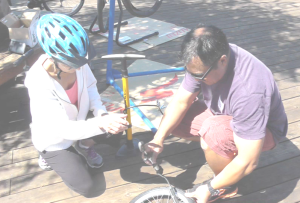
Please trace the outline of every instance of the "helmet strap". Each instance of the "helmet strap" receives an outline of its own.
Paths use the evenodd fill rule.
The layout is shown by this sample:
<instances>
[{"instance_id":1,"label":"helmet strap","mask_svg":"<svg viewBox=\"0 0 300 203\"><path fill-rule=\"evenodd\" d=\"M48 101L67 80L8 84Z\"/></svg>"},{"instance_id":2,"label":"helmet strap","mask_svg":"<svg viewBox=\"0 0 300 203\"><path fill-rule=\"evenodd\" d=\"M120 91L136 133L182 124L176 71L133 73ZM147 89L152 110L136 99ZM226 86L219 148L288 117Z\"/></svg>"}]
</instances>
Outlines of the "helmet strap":
<instances>
[{"instance_id":1,"label":"helmet strap","mask_svg":"<svg viewBox=\"0 0 300 203\"><path fill-rule=\"evenodd\" d=\"M61 80L60 74L63 72L58 66L58 65L56 61L54 61L55 67L57 70L58 68L58 73L56 74L58 79Z\"/></svg>"}]
</instances>

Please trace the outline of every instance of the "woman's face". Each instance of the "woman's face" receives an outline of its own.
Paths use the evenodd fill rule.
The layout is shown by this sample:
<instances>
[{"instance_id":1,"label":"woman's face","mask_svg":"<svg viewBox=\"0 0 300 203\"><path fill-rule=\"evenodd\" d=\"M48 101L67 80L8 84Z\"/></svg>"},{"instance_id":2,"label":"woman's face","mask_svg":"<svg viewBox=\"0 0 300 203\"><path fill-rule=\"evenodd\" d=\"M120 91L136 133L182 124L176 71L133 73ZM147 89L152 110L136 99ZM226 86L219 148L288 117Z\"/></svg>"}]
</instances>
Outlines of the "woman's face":
<instances>
[{"instance_id":1,"label":"woman's face","mask_svg":"<svg viewBox=\"0 0 300 203\"><path fill-rule=\"evenodd\" d=\"M58 67L62 70L62 72L68 73L72 73L76 72L76 69L70 67L62 63L58 62L57 63Z\"/></svg>"}]
</instances>

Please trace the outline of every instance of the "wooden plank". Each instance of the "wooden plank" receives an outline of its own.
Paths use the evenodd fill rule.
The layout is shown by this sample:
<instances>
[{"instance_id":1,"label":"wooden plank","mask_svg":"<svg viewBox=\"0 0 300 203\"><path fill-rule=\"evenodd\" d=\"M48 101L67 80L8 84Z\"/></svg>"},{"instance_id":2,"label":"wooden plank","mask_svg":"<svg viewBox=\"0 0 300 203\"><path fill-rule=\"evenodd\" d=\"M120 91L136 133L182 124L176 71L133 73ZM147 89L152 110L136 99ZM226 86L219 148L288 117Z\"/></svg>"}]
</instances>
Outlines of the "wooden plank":
<instances>
[{"instance_id":1,"label":"wooden plank","mask_svg":"<svg viewBox=\"0 0 300 203\"><path fill-rule=\"evenodd\" d=\"M299 68L295 68L286 70L279 72L274 72L273 74L274 78L278 83L278 81L286 79L296 77L294 76L299 76L300 74L300 66ZM289 94L288 92L287 95ZM272 71L274 71L273 69ZM296 86L295 88L297 88Z\"/></svg>"},{"instance_id":2,"label":"wooden plank","mask_svg":"<svg viewBox=\"0 0 300 203\"><path fill-rule=\"evenodd\" d=\"M300 178L298 175L298 177L290 179L290 180L281 183L268 188L264 188L259 191L250 194L237 197L230 200L224 201L221 202L235 203L248 202L254 203L259 202L274 202L286 203L299 202L300 200ZM254 183L259 186L261 182L261 180L259 183ZM275 176L273 179L276 180Z\"/></svg>"},{"instance_id":3,"label":"wooden plank","mask_svg":"<svg viewBox=\"0 0 300 203\"><path fill-rule=\"evenodd\" d=\"M8 51L6 52L7 51L3 52L2 53L2 49L3 51L5 46L1 46L0 49L1 50L0 53L0 61L9 56L10 54ZM8 48L8 45L7 46Z\"/></svg>"},{"instance_id":4,"label":"wooden plank","mask_svg":"<svg viewBox=\"0 0 300 203\"><path fill-rule=\"evenodd\" d=\"M124 165L124 163L114 160L110 156L109 160L105 159L105 165L104 169L105 173L107 188L112 188L134 182L138 182L153 177L154 171L142 163L141 159L134 157L135 160L126 160L128 165ZM163 163L164 173L172 173L175 171L188 169L199 166L200 168L205 162L204 156L200 148L192 150L190 147L185 147L178 143L174 147L174 142L172 145L167 147L164 152L170 152L171 147L175 152L179 149L186 148L190 150L179 154L170 153L173 155L171 156L163 156L167 154L162 154L161 158ZM40 173L34 174L27 175L11 179L11 193L15 193L44 186L45 185L61 182L61 179L53 172ZM260 168L288 159L299 156L300 138L290 141L286 141L282 143L273 150L262 154L258 168ZM299 127L300 123L292 124L289 130L289 135L294 133ZM189 157L188 161L185 157Z\"/></svg>"},{"instance_id":5,"label":"wooden plank","mask_svg":"<svg viewBox=\"0 0 300 203\"><path fill-rule=\"evenodd\" d=\"M243 35L242 34L242 36L243 36Z\"/></svg>"},{"instance_id":6,"label":"wooden plank","mask_svg":"<svg viewBox=\"0 0 300 203\"><path fill-rule=\"evenodd\" d=\"M142 182L137 183L133 183L126 185L106 190L103 195L93 199L84 199L84 197L80 196L59 201L59 203L74 203L87 202L92 203L97 202L101 203L108 202L112 203L123 202L130 202L134 197L147 190L157 187L168 186L164 182L161 177L154 177L154 178L146 180ZM198 167L192 168L188 172L195 175L194 177L188 176L188 174L182 171L177 171L173 173L167 175L168 179L172 185L177 185L179 184L185 186L185 188L190 188L192 187L191 183L196 179L195 184L202 181L206 180L214 175L212 172L207 166L203 166L200 170Z\"/></svg>"},{"instance_id":7,"label":"wooden plank","mask_svg":"<svg viewBox=\"0 0 300 203\"><path fill-rule=\"evenodd\" d=\"M288 5L293 6L291 1L282 1L278 5L275 1L255 2L247 2L250 4L245 4L242 2L236 2L228 1L231 3L225 2L214 7L213 11L208 8L217 2L198 2L190 1L183 6L180 4L176 5L177 2L171 3L172 7L163 4L162 8L163 8L165 12L157 12L163 14L154 16L164 20L173 22L179 19L175 19L176 10L173 12L174 8L180 9L180 7L184 7L185 9L183 20L190 24L182 23L183 26L188 25L193 26L197 24L198 19L202 19L207 14L211 13L215 15L214 17L208 17L205 19L211 20L212 23L216 22L219 17L219 23L234 22L234 17L242 18L240 21L236 18L237 23L235 28L226 27L225 32L232 30L234 33L228 34L232 38L236 36L236 40L244 41L243 38L253 39L245 43L243 46L246 50L254 50L254 54L265 52L265 54L257 55L269 60L271 65L275 61L279 62L280 64L272 66L272 71L275 72L286 70L285 68L290 68L289 64L294 65L293 69L299 68L299 61L292 59L293 62L286 60L290 60L289 58L285 58L285 54L280 56L282 59L276 59L272 62L271 59L275 57L275 52L269 51L268 53L265 47L278 51L276 55L278 58L278 54L283 53L285 49L290 53L298 53L293 48L296 43L295 38L289 41L285 38L279 42L280 36L276 33L272 35L272 39L269 34L266 38L258 36L264 34L268 34L267 29L271 29L272 32L277 30L271 27L281 28L280 22L285 21L288 16ZM17 194L11 199L6 198L5 201L10 202L17 202L21 199L26 199L27 196L32 196L31 202L35 202L36 200L40 200L44 202L56 201L64 199L68 199L69 202L101 202L99 201L107 202L111 202L115 200L121 202L128 202L134 196L140 193L145 188L151 188L155 186L150 183L155 182L159 182L159 177L156 181L151 178L139 184L135 183L109 189L104 193L106 194L94 200L88 200L82 197L72 198L72 195L60 196L61 194L62 188L58 187L58 188L47 186L32 190L33 189L29 187L25 189L27 182L33 182L23 176L12 180L12 182L17 180L19 178L20 184L23 183L23 188L18 188L16 182L13 183L16 187L14 191L17 192L28 190ZM296 78L292 78L293 71L287 70L288 71L283 73L275 79L278 80L288 79L280 84L282 96L287 100L297 96L297 86L289 82L299 80ZM180 39L176 45L177 41L173 41L167 44L173 44L176 42L173 48L165 48L166 45L159 46L156 50L151 52L145 51L146 55L156 54L154 53L157 52L157 56L153 55L153 59L158 61L165 62L169 64L178 65L175 61L176 53L163 53L163 48L166 52L170 51L179 50L177 46L180 44L182 39ZM288 141L281 144L284 148L274 153L282 158L291 156L295 156L297 152L292 144L288 145ZM288 108L289 109L288 114L289 120L293 122L299 118L299 113L297 110L296 100L293 100ZM299 137L299 127L298 122L289 125L289 138L293 137L294 138ZM108 170L111 169L111 175L118 179L115 174L119 173L124 169L119 169L117 165L113 164L106 166ZM278 16L270 16L278 12L272 9L280 4L280 14L283 20L275 22L271 21ZM194 7L202 11L207 10L208 13L200 12L201 16L197 17L190 15L190 10L190 9ZM248 18L256 19L261 15L263 19L264 20L250 23L246 26L242 25ZM182 179L178 178L173 178L182 182L186 182L186 184L190 184L193 180L192 176L189 175ZM41 180L47 182L47 180L51 181L51 179L46 179L52 176L50 175L45 179L37 173L34 173L33 179L37 181ZM225 5L229 5L234 6L238 12L229 11L221 7ZM119 51L121 53L127 52L128 53L137 53L127 48L120 48L115 46ZM288 31L292 34L297 32L283 25L282 27L282 31ZM99 53L106 53L106 44L97 43L97 46L102 46L104 51ZM129 173L130 167L122 164L120 166L127 169L122 173ZM105 74L105 68L101 68L97 69L99 74ZM250 5L246 7L254 14L252 18L250 13L245 11L245 5ZM239 28L241 28L243 37L238 38ZM25 154L24 158L21 155L19 160L26 159L30 157ZM173 175L175 177L180 175L184 171L179 171L178 173ZM90 17L87 16L84 20L90 22ZM45 192L44 196L40 198L40 194L35 194ZM292 20L293 24L297 25L296 19ZM105 81L105 77L100 76L100 80ZM107 158L113 161L114 163L113 156ZM172 13L167 13L166 11L171 9ZM253 32L246 34L244 34L251 30L252 28ZM129 159L129 163L137 163ZM289 12L294 16L298 13ZM255 16L254 15L262 11L264 12ZM297 5L293 10L298 10ZM47 191L52 189L52 192L47 193ZM257 202L269 202L267 201L254 201ZM85 15L79 15L78 19ZM291 151L285 151L285 149L291 149ZM226 18L226 15L231 15L230 17ZM243 11L246 17L243 18ZM245 199L248 200L242 202L249 202L249 199ZM279 51L279 46L283 50ZM23 152L21 150L16 155ZM269 28L266 24L270 23ZM184 16L189 14L190 18L186 16ZM294 126L291 132L291 126ZM280 152L285 154L281 156ZM104 66L107 62L103 62ZM52 180L56 180L54 176ZM63 183L60 187L64 187ZM67 189L63 192L67 193ZM293 49L293 50L288 51L288 49ZM29 179L31 174L28 174ZM104 89L102 85L99 86ZM281 88L286 86L288 88ZM56 183L55 182L49 183L50 184ZM282 9L286 4L287 6ZM39 187L38 185L33 188ZM286 81L288 84L284 84ZM271 162L273 159L271 156ZM265 163L269 164L271 163L267 162ZM206 172L202 173L206 175ZM207 180L207 177L203 178ZM281 192L279 189L277 192ZM0 200L2 203L2 197ZM132 188L129 186L133 185ZM106 192L110 191L109 194Z\"/></svg>"},{"instance_id":8,"label":"wooden plank","mask_svg":"<svg viewBox=\"0 0 300 203\"><path fill-rule=\"evenodd\" d=\"M300 60L298 59L289 61L283 63L270 66L268 66L273 73L280 72L285 71L283 70L288 70L297 68L298 70L299 66L299 62ZM293 75L289 75L288 74L289 78L293 78Z\"/></svg>"},{"instance_id":9,"label":"wooden plank","mask_svg":"<svg viewBox=\"0 0 300 203\"><path fill-rule=\"evenodd\" d=\"M0 201L1 199L2 196L6 196L10 194L10 180L3 180L5 181L0 181Z\"/></svg>"},{"instance_id":10,"label":"wooden plank","mask_svg":"<svg viewBox=\"0 0 300 203\"><path fill-rule=\"evenodd\" d=\"M287 138L282 141L284 141L288 139L290 140L295 138L300 137L299 128L300 130L300 122L295 122L293 123L289 123L288 128Z\"/></svg>"},{"instance_id":11,"label":"wooden plank","mask_svg":"<svg viewBox=\"0 0 300 203\"><path fill-rule=\"evenodd\" d=\"M6 152L11 150L14 149L30 146L32 145L31 138L31 134L28 132L30 131L22 131L24 132L20 132L19 136L15 136L11 138L7 138L6 140L5 136L10 136L10 132L2 136L4 137L3 139L1 135L0 150L0 152Z\"/></svg>"},{"instance_id":12,"label":"wooden plank","mask_svg":"<svg viewBox=\"0 0 300 203\"><path fill-rule=\"evenodd\" d=\"M46 203L47 202L52 202L71 197L76 193L70 191L68 187L63 183L59 183L57 184L49 185L47 186L38 188L34 190L24 191L26 192L11 195L0 198L1 202L2 203L12 203L10 202L19 203L25 203L42 202Z\"/></svg>"},{"instance_id":13,"label":"wooden plank","mask_svg":"<svg viewBox=\"0 0 300 203\"><path fill-rule=\"evenodd\" d=\"M32 146L32 143L30 137L30 133L29 129L27 130L19 133L12 137L8 136L9 137L5 138L5 142L0 143L0 147L2 147L2 148L4 152L0 153L1 154L0 165L6 165L12 163L12 162L8 162L8 157L11 156L13 163L20 162L26 160L32 159L38 157L38 153L34 146ZM116 148L110 147L109 145L105 144L100 144L95 146L95 148L103 157L111 155L114 155L118 149ZM142 140L149 141L152 135L152 133L136 127L133 127L134 137ZM125 140L122 141L125 142ZM25 135L25 140L24 138Z\"/></svg>"},{"instance_id":14,"label":"wooden plank","mask_svg":"<svg viewBox=\"0 0 300 203\"><path fill-rule=\"evenodd\" d=\"M113 159L114 155L111 156L104 157L104 165L102 170L105 171L106 180L107 188L115 187L122 184L127 184L129 180L126 180L127 177L132 177L136 180L140 180L141 177L145 179L153 176L153 169L146 167L142 167L145 165L140 157L134 157L130 159L123 160L119 160ZM32 166L31 172L33 173L26 175L26 173L21 173L26 169L22 168L10 172L12 180L11 183L11 187L12 193L19 192L26 190L40 187L54 183L61 182L61 178L57 176L54 172L48 172L40 173L40 170L37 165ZM194 165L203 165L204 161L204 157L203 152L196 152L200 150L199 143L184 144L187 142L185 141L182 143L170 143L170 145L166 144L167 149L165 151L160 158L166 160L171 163L176 163L176 160L182 160L186 157L192 157L196 156L197 161L191 164L186 164L187 167L191 167ZM171 166L169 163L164 163L165 172L170 171L178 170L178 167ZM31 162L32 160L21 162L23 166L27 166L26 162ZM6 178L8 176L2 177L0 173L0 179ZM0 172L4 169L0 168ZM35 175L39 177L39 179L35 177ZM184 145L189 145L185 147ZM173 153L176 151L178 153ZM35 168L35 172L33 168L33 167ZM140 173L139 171L143 171ZM137 174L136 176L133 174ZM170 149L168 148L173 147Z\"/></svg>"},{"instance_id":15,"label":"wooden plank","mask_svg":"<svg viewBox=\"0 0 300 203\"><path fill-rule=\"evenodd\" d=\"M283 182L287 180L293 179L295 177L299 177L298 168L300 161L300 156L296 156L298 157L281 162L264 167L254 171L251 175L248 176L239 183L240 190L244 193L251 193ZM104 202L110 200L110 202L128 202L136 195L150 188L157 187L157 183L160 182L157 178L152 178L144 181L139 182L139 184L133 183L122 186L117 188L107 189L103 195L99 197L92 200L91 202ZM171 183L179 187L183 185L183 187L188 185L189 182L199 183L209 178L212 174L208 167L202 167L198 173L199 168L195 167L190 169L191 171L184 176L182 171L178 172L171 173L166 176L170 177ZM58 202L79 202L83 200L81 196L73 198L68 199ZM286 168L290 168L289 173L286 173ZM117 195L117 197L110 199L113 195ZM144 184L151 184L152 187L150 187ZM192 174L194 175L189 176L188 174Z\"/></svg>"},{"instance_id":16,"label":"wooden plank","mask_svg":"<svg viewBox=\"0 0 300 203\"><path fill-rule=\"evenodd\" d=\"M9 152L0 152L0 167L4 165L7 165L12 163L12 151L7 151Z\"/></svg>"},{"instance_id":17,"label":"wooden plank","mask_svg":"<svg viewBox=\"0 0 300 203\"><path fill-rule=\"evenodd\" d=\"M289 112L287 112L287 117L289 122L298 122L300 120L299 118L300 112L299 107L296 107L295 109Z\"/></svg>"},{"instance_id":18,"label":"wooden plank","mask_svg":"<svg viewBox=\"0 0 300 203\"><path fill-rule=\"evenodd\" d=\"M282 98L282 102L283 101L290 99L295 98L300 96L300 86L296 86L291 88L285 89L281 91L280 92Z\"/></svg>"},{"instance_id":19,"label":"wooden plank","mask_svg":"<svg viewBox=\"0 0 300 203\"><path fill-rule=\"evenodd\" d=\"M265 44L255 42L248 45L246 44L242 46L243 48L252 53L259 56L258 57L259 59L261 54L271 55L267 53L273 50L279 51L281 50L290 47L291 51L292 49L296 44L297 46L297 41L293 40L293 43L291 40L290 42L286 41L277 42L276 44L270 42L275 41L272 39L264 39ZM157 46L143 52L142 53L147 55L147 57L150 56L154 56L155 54L166 55L166 53L170 54L172 52L179 52L180 50L179 46L180 47L182 43L182 38L178 38L168 43L163 44L159 46ZM116 47L114 51L114 53L121 52L119 53L124 53L124 48L122 49ZM137 51L131 49L127 49L125 53L137 53ZM96 48L98 52L102 52L105 51L103 48ZM105 61L99 59L95 59L96 61L99 60L94 64L101 62L105 63ZM255 46L254 48L253 44L257 44L260 46ZM234 38L238 40L238 37ZM104 46L99 46L102 47ZM161 51L163 50L164 52Z\"/></svg>"},{"instance_id":20,"label":"wooden plank","mask_svg":"<svg viewBox=\"0 0 300 203\"><path fill-rule=\"evenodd\" d=\"M270 58L267 58L267 60L263 61L273 72L277 72L280 71L287 69L294 68L298 68L299 66L298 60L299 61L298 53L294 53L292 56L288 56L274 57L270 55ZM179 45L177 49L176 47L174 52L174 46L172 50L168 51L163 51L166 53L161 53L161 51L159 51L155 54L153 54L149 57L147 57L148 59L169 65L179 66L174 64L170 64L170 58L174 63L174 58L176 58L178 54L179 50ZM101 69L101 71L94 72L96 77L105 73L106 69ZM119 50L121 51L116 51L116 53L122 53L125 51L123 50ZM125 53L136 53L133 51L129 51ZM105 63L103 60L103 65L105 68ZM114 66L118 66L117 62ZM101 66L101 64L97 64L95 65ZM288 66L288 64L290 64L293 66ZM248 50L247 47L246 50ZM260 56L259 59L261 59ZM147 54L148 56L148 51Z\"/></svg>"},{"instance_id":21,"label":"wooden plank","mask_svg":"<svg viewBox=\"0 0 300 203\"><path fill-rule=\"evenodd\" d=\"M1 72L12 67L12 63L14 62L21 57L21 55L15 54L9 54L9 55L1 59L3 60L0 60L0 73L3 73Z\"/></svg>"},{"instance_id":22,"label":"wooden plank","mask_svg":"<svg viewBox=\"0 0 300 203\"><path fill-rule=\"evenodd\" d=\"M277 82L278 87L280 90L287 89L292 87L299 86L300 76L295 76L295 77L282 80L281 80Z\"/></svg>"},{"instance_id":23,"label":"wooden plank","mask_svg":"<svg viewBox=\"0 0 300 203\"><path fill-rule=\"evenodd\" d=\"M146 55L151 57L158 56L162 57L162 56L166 57L166 53L168 53L168 55L174 54L178 54L179 50L179 47L181 43L182 39L178 42L178 45L176 46L164 47L165 51L162 54L161 47L157 47L157 49L151 49L146 51L145 53L147 53ZM258 48L254 48L251 46L241 46L244 48L255 55L257 54L258 54L258 59L262 59L261 54L259 54L257 53L261 53L259 50L265 46L262 45L262 43L259 44L259 49ZM280 51L282 49L284 50L285 48L281 46L279 49L280 44L276 43L276 45L273 44L271 48L274 48L270 50L269 49L269 53L272 50ZM265 54L269 56L269 58L285 58L284 54L280 56L282 57L275 57L271 55L273 54L268 54L268 51L266 51L265 50ZM115 50L116 53L124 53L124 49L118 49L120 50ZM268 43L264 44L269 48L270 44L268 40L263 39L264 43L265 41ZM274 62L272 61L268 62L265 64L269 66L274 64ZM136 51L132 50L127 50L126 53L136 53ZM173 40L170 44L174 44ZM293 49L291 49L291 52L293 52ZM104 63L107 61L101 61ZM174 56L173 60L174 62L174 58L175 58Z\"/></svg>"},{"instance_id":24,"label":"wooden plank","mask_svg":"<svg viewBox=\"0 0 300 203\"><path fill-rule=\"evenodd\" d=\"M128 166L123 167L119 169L115 169L105 170L105 174L106 186L108 188L113 188L122 185L129 184L129 183L143 180L151 178L155 176L155 172L152 167L145 166L145 164L141 162L137 164L132 164ZM36 175L34 174L12 179L11 184L11 194L15 193L30 189L42 187L42 186L51 184L61 182L61 177L57 176L55 172L49 172L45 173L39 173ZM173 156L168 157L164 159L164 163L162 165L164 169L164 173L171 173L178 170L182 170L188 167L193 167L199 165L203 165L205 162L204 156L200 149L195 150L197 151L190 151ZM171 163L179 162L176 160L184 160L184 157L189 157L189 160L186 160L186 163L182 162L177 166ZM139 161L142 160L138 157Z\"/></svg>"},{"instance_id":25,"label":"wooden plank","mask_svg":"<svg viewBox=\"0 0 300 203\"><path fill-rule=\"evenodd\" d=\"M297 99L295 101L291 100L292 102L289 101L286 105L285 105L288 110L289 110L290 106L292 107L292 111L294 109L293 106L293 104L300 104L298 102L299 98L295 98ZM111 167L110 164L111 163L115 162L113 161L109 161L112 160L108 158L108 164L109 162L108 166L110 166L107 168ZM123 163L122 162L118 162L121 164L118 166L116 167L119 167L123 164L126 164L125 160ZM19 174L18 172L17 174Z\"/></svg>"},{"instance_id":26,"label":"wooden plank","mask_svg":"<svg viewBox=\"0 0 300 203\"><path fill-rule=\"evenodd\" d=\"M37 158L39 155L38 151L36 150L34 146L30 146L28 147L21 148L17 149L15 149L11 152L13 152L13 157L12 155L13 161L13 163L22 162L20 161L28 160L33 158Z\"/></svg>"},{"instance_id":27,"label":"wooden plank","mask_svg":"<svg viewBox=\"0 0 300 203\"><path fill-rule=\"evenodd\" d=\"M284 106L288 119L289 123L296 122L300 120L300 105L299 107L300 97L296 97L294 98L293 98L283 101Z\"/></svg>"},{"instance_id":28,"label":"wooden plank","mask_svg":"<svg viewBox=\"0 0 300 203\"><path fill-rule=\"evenodd\" d=\"M287 99L289 100L284 100L283 103L285 110L288 114L289 111L293 111L299 108L300 104L299 101L300 103L300 97L294 97L296 98Z\"/></svg>"},{"instance_id":29,"label":"wooden plank","mask_svg":"<svg viewBox=\"0 0 300 203\"><path fill-rule=\"evenodd\" d=\"M242 190L246 187L246 192L249 193L269 187L283 182L287 180L293 179L295 177L299 177L298 168L300 161L299 155L298 157L266 167L260 169L255 171L250 175L244 179L239 183L240 190ZM91 202L104 202L110 200L110 202L129 202L134 196L149 188L148 185L143 184L150 184L157 187L158 180L154 178L140 182L138 186L136 183L134 183L116 188L106 190L104 194L101 196L92 200ZM195 184L207 179L209 174L209 168L203 167L198 173L195 181L194 182ZM180 181L180 174L176 173L168 174L168 177L172 177L177 176L174 179L170 178L172 183L176 182L175 186L180 186L180 183L185 183L187 177L183 176L185 179ZM81 197L76 197L60 201L61 202L78 202L84 199ZM287 165L291 172L292 173L286 173ZM193 174L199 170L195 166L194 170ZM117 197L111 199L113 195L117 195ZM203 174L201 179L198 174ZM248 201L237 201L240 202L250 202ZM142 191L139 188L143 187ZM256 201L259 202L265 202L263 201ZM277 178L271 178L275 176ZM251 181L251 184L248 183ZM272 171L272 173L269 172Z\"/></svg>"},{"instance_id":30,"label":"wooden plank","mask_svg":"<svg viewBox=\"0 0 300 203\"><path fill-rule=\"evenodd\" d=\"M0 85L4 84L4 83L13 78L17 75L23 71L23 69L24 63L23 63L17 67L13 67L13 62L14 62L21 57L21 55L13 54L12 54L7 57L6 57L0 61Z\"/></svg>"},{"instance_id":31,"label":"wooden plank","mask_svg":"<svg viewBox=\"0 0 300 203\"><path fill-rule=\"evenodd\" d=\"M10 189L10 194L13 194L38 188L44 187L50 185L63 182L60 176L58 176L53 170L51 171L43 171L26 175L19 177L10 179L11 184Z\"/></svg>"},{"instance_id":32,"label":"wooden plank","mask_svg":"<svg viewBox=\"0 0 300 203\"><path fill-rule=\"evenodd\" d=\"M32 159L32 160L15 163L8 165L7 165L0 167L0 181L9 179L20 176L28 174L38 172L43 170L39 168L37 159Z\"/></svg>"},{"instance_id":33,"label":"wooden plank","mask_svg":"<svg viewBox=\"0 0 300 203\"><path fill-rule=\"evenodd\" d=\"M87 199L74 193L71 196L68 192L64 183L59 183L52 185L50 185L32 190L27 191L20 193L14 194L4 197L0 198L1 203L12 202L16 203L21 202L33 202L37 200L37 199L42 202L52 202L61 200L66 199L67 201L78 202L129 202L133 197L142 192L146 190L154 187L161 186L165 185L160 177L155 176L154 178L146 180L141 183L134 183L128 184L123 186L105 190L103 195L96 198L91 199ZM187 186L191 187L190 181L184 173L183 171L179 171L168 175L172 184L179 183L183 184L187 184ZM212 173L208 167L202 167L200 170L200 174L198 175L199 168L195 167L190 170L188 174L197 174L192 178L194 179L197 177L203 179L203 180L207 179L207 175L212 176ZM30 198L25 200L23 198L30 195ZM77 198L69 199L73 196L77 196ZM148 168L152 168L149 165ZM155 182L157 184L151 184ZM39 193L36 195L34 194Z\"/></svg>"},{"instance_id":34,"label":"wooden plank","mask_svg":"<svg viewBox=\"0 0 300 203\"><path fill-rule=\"evenodd\" d=\"M27 147L17 148L12 150L13 155L12 156L13 163L19 162L35 158L38 158L39 155L37 150L35 148L31 143L31 140L29 139L27 144L31 145ZM95 145L95 147L96 151L104 157L116 154L118 148L114 148L106 144L97 144L99 145ZM134 127L133 128L133 133L134 131L133 137L141 140L148 141L152 138L152 133L140 128ZM125 140L125 133L121 141L121 144L124 144ZM22 132L21 134L17 135L19 136L23 136ZM18 137L16 136L15 136L16 139Z\"/></svg>"},{"instance_id":35,"label":"wooden plank","mask_svg":"<svg viewBox=\"0 0 300 203\"><path fill-rule=\"evenodd\" d=\"M259 163L257 169L261 168L284 161L288 159L289 159L300 156L300 139L299 137L292 140L288 140L281 143L275 147L275 149L268 151L262 153L260 158Z\"/></svg>"}]
</instances>

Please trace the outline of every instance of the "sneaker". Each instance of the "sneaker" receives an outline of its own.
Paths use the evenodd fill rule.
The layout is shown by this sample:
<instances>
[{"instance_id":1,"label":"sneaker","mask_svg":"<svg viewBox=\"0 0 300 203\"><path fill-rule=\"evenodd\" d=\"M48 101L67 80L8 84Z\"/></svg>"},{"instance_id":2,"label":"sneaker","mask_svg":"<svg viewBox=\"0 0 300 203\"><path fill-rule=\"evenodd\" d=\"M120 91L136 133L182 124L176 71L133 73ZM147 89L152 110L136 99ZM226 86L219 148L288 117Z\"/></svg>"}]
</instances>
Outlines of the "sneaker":
<instances>
[{"instance_id":1,"label":"sneaker","mask_svg":"<svg viewBox=\"0 0 300 203\"><path fill-rule=\"evenodd\" d=\"M79 142L80 142L79 140L77 143L76 141L75 147L76 151L83 156L86 160L88 165L92 168L99 168L103 166L103 159L95 150L93 146L92 146L88 148L84 148L79 146Z\"/></svg>"},{"instance_id":2,"label":"sneaker","mask_svg":"<svg viewBox=\"0 0 300 203\"><path fill-rule=\"evenodd\" d=\"M48 171L52 170L51 166L49 165L48 164L40 154L39 158L38 163L41 169L46 170L44 171Z\"/></svg>"},{"instance_id":3,"label":"sneaker","mask_svg":"<svg viewBox=\"0 0 300 203\"><path fill-rule=\"evenodd\" d=\"M219 195L215 196L211 196L208 201L208 203L214 202L215 201L219 199L223 199L230 198L236 195L238 191L238 188L236 184L233 185L228 187L227 187L223 189L220 189L220 191ZM210 179L205 181L199 184L194 185L193 188L186 190L186 193L190 193L194 192L200 185L208 184L207 183L212 180L212 178Z\"/></svg>"}]
</instances>

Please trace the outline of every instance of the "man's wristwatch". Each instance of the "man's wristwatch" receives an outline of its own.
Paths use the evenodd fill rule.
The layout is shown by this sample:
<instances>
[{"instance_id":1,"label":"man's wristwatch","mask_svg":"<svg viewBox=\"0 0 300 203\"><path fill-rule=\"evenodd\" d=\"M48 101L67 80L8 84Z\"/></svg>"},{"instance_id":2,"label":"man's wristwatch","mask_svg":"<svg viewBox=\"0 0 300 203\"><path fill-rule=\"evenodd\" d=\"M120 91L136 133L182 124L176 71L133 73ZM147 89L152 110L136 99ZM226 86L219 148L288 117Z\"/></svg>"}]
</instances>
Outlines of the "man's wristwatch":
<instances>
[{"instance_id":1,"label":"man's wristwatch","mask_svg":"<svg viewBox=\"0 0 300 203\"><path fill-rule=\"evenodd\" d=\"M215 189L211 186L211 182L210 180L207 184L209 192L211 193L211 196L216 196L220 194L220 190L216 189Z\"/></svg>"},{"instance_id":2,"label":"man's wristwatch","mask_svg":"<svg viewBox=\"0 0 300 203\"><path fill-rule=\"evenodd\" d=\"M99 116L104 116L109 115L109 113L103 113Z\"/></svg>"}]
</instances>

